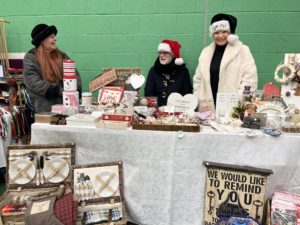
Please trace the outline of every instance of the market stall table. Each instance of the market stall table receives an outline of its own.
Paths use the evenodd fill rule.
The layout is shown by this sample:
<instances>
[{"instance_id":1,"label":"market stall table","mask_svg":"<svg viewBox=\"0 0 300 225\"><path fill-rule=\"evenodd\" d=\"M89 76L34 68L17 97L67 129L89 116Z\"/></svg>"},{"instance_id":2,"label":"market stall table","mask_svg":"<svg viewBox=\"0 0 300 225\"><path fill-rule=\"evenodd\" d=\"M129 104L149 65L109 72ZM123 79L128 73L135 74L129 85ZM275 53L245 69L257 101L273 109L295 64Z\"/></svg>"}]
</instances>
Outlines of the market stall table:
<instances>
[{"instance_id":1,"label":"market stall table","mask_svg":"<svg viewBox=\"0 0 300 225\"><path fill-rule=\"evenodd\" d=\"M203 222L205 178L206 174L206 168L201 162L208 161L231 164L243 165L274 170L274 174L268 177L267 192L267 198L276 190L282 190L300 193L300 137L296 134L284 134L278 137L274 137L263 134L251 138L243 134L218 133L211 131L196 133L185 133L158 131L125 130L100 129L85 127L77 127L39 124L32 124L32 144L67 143L76 142L76 164L83 164L123 160L124 166L125 198L131 220L139 224L172 225L199 225Z\"/></svg>"}]
</instances>

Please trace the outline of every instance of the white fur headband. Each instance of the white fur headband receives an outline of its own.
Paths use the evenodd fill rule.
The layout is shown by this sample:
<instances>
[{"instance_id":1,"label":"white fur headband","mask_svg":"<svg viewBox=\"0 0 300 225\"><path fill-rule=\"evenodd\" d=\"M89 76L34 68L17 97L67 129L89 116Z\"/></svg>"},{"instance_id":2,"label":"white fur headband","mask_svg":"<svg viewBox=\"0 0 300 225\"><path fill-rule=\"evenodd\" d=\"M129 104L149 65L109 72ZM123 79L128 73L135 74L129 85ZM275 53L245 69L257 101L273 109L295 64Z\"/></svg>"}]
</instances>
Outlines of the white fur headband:
<instances>
[{"instance_id":1,"label":"white fur headband","mask_svg":"<svg viewBox=\"0 0 300 225\"><path fill-rule=\"evenodd\" d=\"M230 25L228 21L226 20L220 20L222 21L217 21L212 24L209 28L210 32L210 36L212 37L212 36L215 32L222 31L226 31L230 33L231 33L230 29Z\"/></svg>"}]
</instances>

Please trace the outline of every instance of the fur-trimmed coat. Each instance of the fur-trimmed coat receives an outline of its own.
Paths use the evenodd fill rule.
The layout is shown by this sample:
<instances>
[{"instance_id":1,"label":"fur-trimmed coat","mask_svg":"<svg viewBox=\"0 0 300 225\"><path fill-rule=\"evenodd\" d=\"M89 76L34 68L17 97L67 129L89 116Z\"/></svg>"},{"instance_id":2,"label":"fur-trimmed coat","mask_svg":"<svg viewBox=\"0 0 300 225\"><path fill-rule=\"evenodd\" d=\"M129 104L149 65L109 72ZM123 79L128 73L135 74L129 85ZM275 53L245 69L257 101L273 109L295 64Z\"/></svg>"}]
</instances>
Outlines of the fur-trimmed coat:
<instances>
[{"instance_id":1,"label":"fur-trimmed coat","mask_svg":"<svg viewBox=\"0 0 300 225\"><path fill-rule=\"evenodd\" d=\"M30 99L34 106L36 112L51 112L51 106L55 104L62 104L63 102L62 96L63 86L63 80L57 84L51 83L43 79L40 64L37 60L35 53L36 48L33 48L26 54L23 61L24 67L24 83L30 97ZM80 93L82 89L82 84L80 74L76 69L77 81L77 88ZM63 59L70 59L63 51L62 53Z\"/></svg>"},{"instance_id":2,"label":"fur-trimmed coat","mask_svg":"<svg viewBox=\"0 0 300 225\"><path fill-rule=\"evenodd\" d=\"M251 86L251 90L253 91L257 89L257 84L258 80L257 75L257 71L254 59L250 51L248 46L244 45L240 40L232 44L228 43L223 56L220 67L219 77L218 92L231 92L238 93L240 99L242 98L242 94L245 86ZM194 94L198 97L199 103L204 102L213 102L213 98L211 86L210 81L210 66L212 58L214 53L215 48L215 44L214 42L205 48L204 48L200 55L198 65L195 74L193 78L193 82Z\"/></svg>"}]
</instances>

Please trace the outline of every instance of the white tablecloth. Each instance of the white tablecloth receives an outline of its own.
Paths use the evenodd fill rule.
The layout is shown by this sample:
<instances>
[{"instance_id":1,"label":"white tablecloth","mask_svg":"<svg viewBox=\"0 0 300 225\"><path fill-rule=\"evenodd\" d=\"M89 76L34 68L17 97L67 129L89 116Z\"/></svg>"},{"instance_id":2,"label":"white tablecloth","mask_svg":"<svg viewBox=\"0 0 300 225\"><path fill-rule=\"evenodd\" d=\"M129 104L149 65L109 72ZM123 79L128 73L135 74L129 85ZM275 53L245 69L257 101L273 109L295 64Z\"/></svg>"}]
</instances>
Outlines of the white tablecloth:
<instances>
[{"instance_id":1,"label":"white tablecloth","mask_svg":"<svg viewBox=\"0 0 300 225\"><path fill-rule=\"evenodd\" d=\"M65 143L76 142L76 164L85 164L123 160L124 166L125 198L131 220L139 224L156 225L200 225L203 221L205 176L206 172L206 167L202 165L202 161L208 161L231 164L244 165L273 170L274 174L268 177L267 192L267 198L276 190L292 191L300 194L300 136L285 134L279 137L274 137L263 135L251 138L244 135L212 133L185 133L181 139L176 132L145 131L133 130L117 130L61 126L38 124L32 124L32 144Z\"/></svg>"}]
</instances>

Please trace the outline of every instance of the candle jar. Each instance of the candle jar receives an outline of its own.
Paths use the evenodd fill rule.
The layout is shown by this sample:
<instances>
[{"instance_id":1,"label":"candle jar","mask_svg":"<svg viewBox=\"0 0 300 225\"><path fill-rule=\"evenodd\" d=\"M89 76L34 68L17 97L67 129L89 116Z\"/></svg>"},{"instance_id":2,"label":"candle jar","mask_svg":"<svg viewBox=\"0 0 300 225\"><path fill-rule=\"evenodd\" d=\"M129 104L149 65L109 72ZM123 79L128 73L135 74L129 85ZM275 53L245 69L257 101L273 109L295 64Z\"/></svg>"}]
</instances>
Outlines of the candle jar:
<instances>
[{"instance_id":1,"label":"candle jar","mask_svg":"<svg viewBox=\"0 0 300 225\"><path fill-rule=\"evenodd\" d=\"M82 95L82 102L81 104L85 106L91 106L92 104L92 93L90 92L83 92Z\"/></svg>"}]
</instances>

